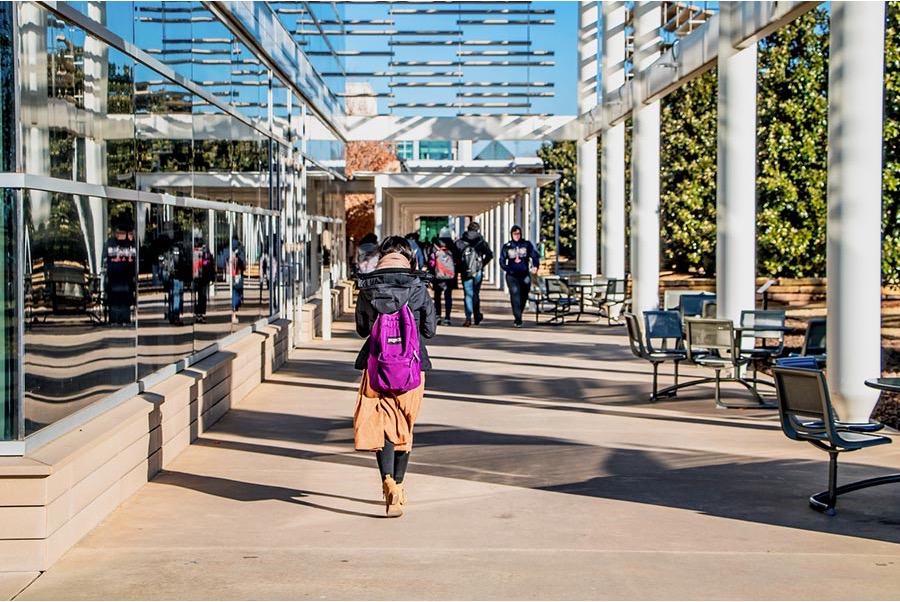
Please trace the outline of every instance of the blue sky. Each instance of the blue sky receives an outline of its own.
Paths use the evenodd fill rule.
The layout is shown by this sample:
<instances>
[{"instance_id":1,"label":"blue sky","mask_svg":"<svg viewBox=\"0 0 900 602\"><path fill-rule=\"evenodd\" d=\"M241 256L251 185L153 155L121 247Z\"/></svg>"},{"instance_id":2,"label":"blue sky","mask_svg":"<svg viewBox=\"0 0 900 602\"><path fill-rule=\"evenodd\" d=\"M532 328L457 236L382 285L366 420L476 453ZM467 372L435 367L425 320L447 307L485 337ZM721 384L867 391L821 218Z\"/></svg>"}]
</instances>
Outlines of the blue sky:
<instances>
[{"instance_id":1,"label":"blue sky","mask_svg":"<svg viewBox=\"0 0 900 602\"><path fill-rule=\"evenodd\" d=\"M553 25L489 25L458 22L485 19L525 19L523 15L478 15L450 13L409 15L388 13L390 9L437 9L448 11L470 8L521 10L528 5L523 2L497 3L383 3L379 4L339 3L343 20L364 19L392 20L393 24L347 26L366 31L393 30L461 31L462 35L443 34L431 35L427 39L447 41L448 45L435 46L401 45L406 41L424 37L400 36L354 35L331 41L334 46L344 44L343 49L362 51L394 51L394 56L346 57L345 64L348 72L416 71L451 72L462 70L463 75L431 78L397 78L355 77L350 81L369 81L378 93L394 92L395 98L379 98L380 113L391 112L390 102L453 102L459 93L480 92L517 92L525 88L491 88L471 86L477 82L553 82L553 87L530 88L534 92L552 91L555 96L547 98L459 98L469 102L530 102L532 106L490 110L474 108L461 111L569 114L575 113L575 98L577 19L577 2L534 2L532 8L539 10L554 10L554 15L536 15L531 19L554 19ZM479 60L525 60L523 56L458 56L457 52L520 51L530 46L456 46L458 39L500 41L530 41L532 51L553 51L553 56L532 57L532 61L553 61L553 66L518 67L432 66L392 67L389 62ZM451 81L452 87L392 87L389 83L422 82ZM396 114L455 114L457 110L398 109L392 110ZM336 72L336 66L327 58L310 56L314 63L323 72ZM329 5L312 4L320 19L334 19L334 14ZM282 15L282 20L289 28L296 27L297 15ZM322 49L321 43L310 36L308 48ZM337 92L342 86L338 78L330 77L329 82Z\"/></svg>"},{"instance_id":2,"label":"blue sky","mask_svg":"<svg viewBox=\"0 0 900 602\"><path fill-rule=\"evenodd\" d=\"M553 51L553 56L531 57L532 61L553 61L553 66L523 67L425 66L404 68L409 71L463 71L463 76L441 78L454 83L452 87L427 88L419 87L391 87L389 78L352 78L351 81L369 81L378 93L394 92L395 98L379 98L379 109L381 113L451 115L460 112L489 112L575 114L576 78L577 2L573 1L532 2L533 9L554 11L554 15L536 15L531 19L554 19L553 25L480 25L472 23L458 24L458 20L476 21L480 19L525 19L523 15L484 15L460 14L420 15L388 14L391 8L434 8L453 11L459 8L475 8L521 10L528 5L524 2L403 3L337 3L345 19L393 19L394 25L354 26L366 30L416 29L423 30L462 31L462 36L428 36L432 39L451 41L460 39L530 41L531 46L429 46L389 45L390 40L409 41L413 36L381 36L359 35L331 38L332 45L339 49L356 50L386 50L393 48L395 61L526 60L523 56L458 56L456 51L515 51L530 48L537 51ZM132 6L161 6L158 2L111 2L106 5L108 26L118 35L143 47L162 48L163 30L166 38L221 38L223 33L220 25L171 23L164 28L159 23L135 22ZM459 98L458 93L521 92L526 88L490 88L467 85L476 82L504 82L552 82L554 86L528 89L533 92L552 92L554 96L528 99L520 97ZM506 109L392 109L387 105L392 102L492 102L531 103L531 107L517 107ZM349 72L374 71L403 71L403 67L392 67L387 56L371 57L347 57L344 61ZM323 19L335 19L330 3L311 2L313 9ZM311 27L298 24L299 14L281 14L282 22L291 30ZM311 56L313 63L322 71L337 71L334 62L327 58ZM192 3L167 2L166 9L174 9L169 18L187 17L176 13L189 7ZM320 37L307 35L305 49L326 49ZM432 81L439 78L394 78L394 83ZM272 7L298 8L303 5L295 2L271 2ZM341 79L327 78L335 93L343 90ZM172 65L178 71L191 76L190 65ZM221 79L222 71L211 67L215 79ZM193 79L203 81L211 78L194 74ZM73 2L80 10L85 2ZM325 25L325 29L337 29L336 25Z\"/></svg>"}]
</instances>

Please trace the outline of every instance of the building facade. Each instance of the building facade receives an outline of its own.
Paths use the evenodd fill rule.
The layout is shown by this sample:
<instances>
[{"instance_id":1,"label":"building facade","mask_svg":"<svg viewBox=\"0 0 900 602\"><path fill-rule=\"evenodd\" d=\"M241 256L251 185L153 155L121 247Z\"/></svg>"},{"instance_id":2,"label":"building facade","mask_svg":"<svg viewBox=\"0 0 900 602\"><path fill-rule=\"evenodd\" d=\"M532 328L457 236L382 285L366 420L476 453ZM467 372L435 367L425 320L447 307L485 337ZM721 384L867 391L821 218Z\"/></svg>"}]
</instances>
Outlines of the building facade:
<instances>
[{"instance_id":1,"label":"building facade","mask_svg":"<svg viewBox=\"0 0 900 602\"><path fill-rule=\"evenodd\" d=\"M215 345L256 323L293 315L319 289L323 265L345 271L340 173L325 164L343 158L343 143L331 125L341 112L337 101L319 81L292 39L264 26L276 22L268 5L165 2L15 2L0 6L2 90L2 138L3 354L0 454L15 456L55 438L121 400L126 400L175 362L196 361L215 349Z\"/></svg>"}]
</instances>

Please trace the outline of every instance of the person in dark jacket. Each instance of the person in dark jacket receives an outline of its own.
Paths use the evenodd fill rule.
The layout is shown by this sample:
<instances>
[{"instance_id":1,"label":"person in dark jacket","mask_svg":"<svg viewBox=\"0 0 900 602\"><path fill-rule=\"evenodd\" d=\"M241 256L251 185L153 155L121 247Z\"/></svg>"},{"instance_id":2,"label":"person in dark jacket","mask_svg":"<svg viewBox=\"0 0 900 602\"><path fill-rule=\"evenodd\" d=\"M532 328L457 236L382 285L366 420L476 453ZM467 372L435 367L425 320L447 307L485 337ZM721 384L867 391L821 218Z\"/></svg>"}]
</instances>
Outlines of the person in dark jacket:
<instances>
[{"instance_id":1,"label":"person in dark jacket","mask_svg":"<svg viewBox=\"0 0 900 602\"><path fill-rule=\"evenodd\" d=\"M539 257L532 243L522 239L521 227L514 225L511 229L511 240L504 244L499 255L500 266L506 274L506 282L508 287L514 318L514 326L520 329L523 325L522 315L530 289L530 274L537 272L539 264Z\"/></svg>"},{"instance_id":2,"label":"person in dark jacket","mask_svg":"<svg viewBox=\"0 0 900 602\"><path fill-rule=\"evenodd\" d=\"M460 239L456 241L458 254L461 258L460 271L464 294L464 305L466 318L463 326L467 327L473 324L478 325L483 319L483 315L480 310L480 292L483 276L483 265L493 260L493 254L489 246L480 233L480 225L476 222L470 222L466 231Z\"/></svg>"},{"instance_id":3,"label":"person in dark jacket","mask_svg":"<svg viewBox=\"0 0 900 602\"><path fill-rule=\"evenodd\" d=\"M355 368L363 371L354 416L354 434L355 448L360 451L375 451L383 486L387 517L402 516L402 506L407 501L403 484L413 440L412 431L423 399L425 382L424 373L433 367L422 339L433 337L436 331L436 312L426 286L413 266L415 256L408 240L398 236L385 238L379 247L380 260L374 271L358 278L359 295L356 311L356 330L359 335L367 338L356 359ZM370 345L369 338L378 315L397 312L405 303L414 316L419 335L422 376L421 384L416 389L400 394L379 393L370 387L367 371Z\"/></svg>"},{"instance_id":4,"label":"person in dark jacket","mask_svg":"<svg viewBox=\"0 0 900 602\"><path fill-rule=\"evenodd\" d=\"M107 241L103 251L102 260L106 280L105 285L106 294L109 311L109 324L132 324L131 308L135 306L136 298L136 261L137 255L133 240L128 237L128 233L133 231L133 224L129 221L123 221L116 225L114 234Z\"/></svg>"}]
</instances>

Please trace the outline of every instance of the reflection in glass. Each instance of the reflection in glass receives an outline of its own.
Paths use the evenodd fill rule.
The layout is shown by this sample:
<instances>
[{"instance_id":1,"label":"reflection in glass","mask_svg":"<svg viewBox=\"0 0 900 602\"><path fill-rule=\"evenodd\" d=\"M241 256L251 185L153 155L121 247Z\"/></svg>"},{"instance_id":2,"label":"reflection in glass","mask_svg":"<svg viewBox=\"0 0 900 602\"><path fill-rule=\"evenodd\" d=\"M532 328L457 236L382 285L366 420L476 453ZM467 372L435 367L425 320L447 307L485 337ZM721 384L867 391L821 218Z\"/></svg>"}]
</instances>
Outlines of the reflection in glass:
<instances>
[{"instance_id":1,"label":"reflection in glass","mask_svg":"<svg viewBox=\"0 0 900 602\"><path fill-rule=\"evenodd\" d=\"M197 102L193 109L194 170L193 189L193 196L213 200L227 202L232 200L232 191L239 195L241 191L232 188L232 117L226 114L214 105Z\"/></svg>"},{"instance_id":2,"label":"reflection in glass","mask_svg":"<svg viewBox=\"0 0 900 602\"><path fill-rule=\"evenodd\" d=\"M84 2L68 3L90 19L86 31L37 3L0 4L0 154L1 172L15 172L11 159L18 150L25 173L58 180L48 187L69 193L32 190L0 196L0 244L7 258L0 271L4 285L0 321L5 368L0 383L6 402L0 406L0 440L31 433L167 365L204 348L279 306L277 253L285 251L279 218L206 208L174 206L144 191L294 211L288 196L301 189L289 160L301 144L300 104L283 82L269 82L270 70L199 2ZM263 130L256 129L90 34L98 22L222 100ZM24 282L24 356L16 359L16 288ZM66 180L102 185L110 199L77 195ZM266 135L268 127L297 141L292 148L280 148ZM118 201L117 187L142 191L142 203ZM13 230L17 195L22 197L24 229L17 238ZM24 365L24 383L16 383L17 361ZM15 124L14 92L19 94L20 120ZM16 72L12 71L14 43L19 52ZM14 432L24 413L26 433ZM16 399L17 387L25 387L24 399ZM18 37L11 35L17 14Z\"/></svg>"},{"instance_id":3,"label":"reflection in glass","mask_svg":"<svg viewBox=\"0 0 900 602\"><path fill-rule=\"evenodd\" d=\"M229 248L229 273L231 280L233 324L233 331L240 330L239 324L252 321L252 313L250 307L246 303L245 294L250 287L246 286L249 269L247 262L247 250L244 242L246 238L252 216L241 213L232 213L232 236Z\"/></svg>"},{"instance_id":4,"label":"reflection in glass","mask_svg":"<svg viewBox=\"0 0 900 602\"><path fill-rule=\"evenodd\" d=\"M43 191L27 191L24 196L25 248L22 270L25 283L24 367L25 379L24 415L27 435L135 381L135 333L133 315L136 256L133 238L133 204Z\"/></svg>"},{"instance_id":5,"label":"reflection in glass","mask_svg":"<svg viewBox=\"0 0 900 602\"><path fill-rule=\"evenodd\" d=\"M144 223L139 236L142 261L139 276L139 307L140 327L138 335L138 377L140 378L193 353L193 336L191 324L193 320L192 282L193 278L192 216L192 209L164 205L142 204Z\"/></svg>"},{"instance_id":6,"label":"reflection in glass","mask_svg":"<svg viewBox=\"0 0 900 602\"><path fill-rule=\"evenodd\" d=\"M2 359L0 373L0 440L17 439L17 387L18 383L17 308L17 286L20 281L17 262L17 249L16 206L18 191L4 188L0 194L0 253L4 254L0 267L0 355ZM0 171L7 172L14 170L16 121L14 104L15 94L15 59L13 47L13 3L1 3L0 8Z\"/></svg>"},{"instance_id":7,"label":"reflection in glass","mask_svg":"<svg viewBox=\"0 0 900 602\"><path fill-rule=\"evenodd\" d=\"M17 284L19 280L16 249L15 206L17 191L5 188L0 195L0 249L3 253L3 260L0 264L0 305L0 350L2 361L0 368L0 393L3 397L0 403L0 440L9 440L16 437L17 414L16 409L18 375L17 366L18 357L17 340Z\"/></svg>"},{"instance_id":8,"label":"reflection in glass","mask_svg":"<svg viewBox=\"0 0 900 602\"><path fill-rule=\"evenodd\" d=\"M224 272L224 268L218 268L216 254L215 218L220 215L224 220L227 228L227 213L202 209L193 209L193 237L194 253L193 286L195 298L195 313L193 333L195 353L230 333L231 312L229 302L222 290L222 284L217 284Z\"/></svg>"},{"instance_id":9,"label":"reflection in glass","mask_svg":"<svg viewBox=\"0 0 900 602\"><path fill-rule=\"evenodd\" d=\"M107 179L101 183L123 188L134 189L136 185L135 178L136 165L135 132L133 112L135 108L134 79L134 61L117 50L110 48L109 53L105 132L104 138L106 158Z\"/></svg>"}]
</instances>

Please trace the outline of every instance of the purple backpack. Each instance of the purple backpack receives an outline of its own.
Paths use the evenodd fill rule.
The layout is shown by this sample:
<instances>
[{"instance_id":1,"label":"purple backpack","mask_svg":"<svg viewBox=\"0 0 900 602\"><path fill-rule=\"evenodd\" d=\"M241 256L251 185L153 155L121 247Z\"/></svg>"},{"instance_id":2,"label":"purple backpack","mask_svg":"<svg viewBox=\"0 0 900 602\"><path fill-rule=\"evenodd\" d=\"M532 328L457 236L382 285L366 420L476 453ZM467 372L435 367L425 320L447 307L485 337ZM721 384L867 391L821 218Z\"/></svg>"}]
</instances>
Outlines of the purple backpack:
<instances>
[{"instance_id":1,"label":"purple backpack","mask_svg":"<svg viewBox=\"0 0 900 602\"><path fill-rule=\"evenodd\" d=\"M418 332L414 317L408 305L404 304L397 313L379 314L373 326L370 338L369 357L367 366L370 386L378 392L399 394L410 391L418 387L421 382L421 370L420 347Z\"/></svg>"}]
</instances>

